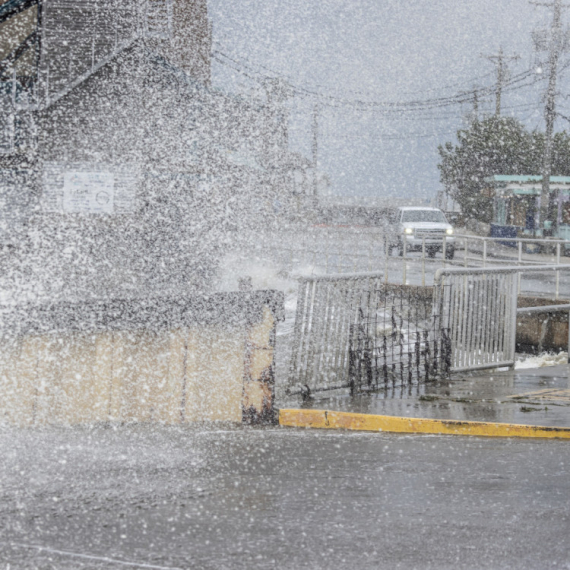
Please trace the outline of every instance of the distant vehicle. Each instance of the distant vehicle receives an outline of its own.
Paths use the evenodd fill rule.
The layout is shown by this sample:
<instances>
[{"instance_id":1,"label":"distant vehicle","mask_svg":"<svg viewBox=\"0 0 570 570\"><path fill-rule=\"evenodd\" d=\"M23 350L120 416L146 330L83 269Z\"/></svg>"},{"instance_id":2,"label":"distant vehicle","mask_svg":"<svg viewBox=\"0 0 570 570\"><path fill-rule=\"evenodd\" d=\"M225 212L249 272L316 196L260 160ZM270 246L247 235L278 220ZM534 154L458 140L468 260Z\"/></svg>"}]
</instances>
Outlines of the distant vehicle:
<instances>
[{"instance_id":1,"label":"distant vehicle","mask_svg":"<svg viewBox=\"0 0 570 570\"><path fill-rule=\"evenodd\" d=\"M452 226L447 220L444 214L440 209L424 207L401 207L393 211L389 226L389 241L390 251L397 247L397 255L403 256L405 240L406 252L413 251L421 251L425 240L426 254L433 258L438 251L443 251L443 242L445 236L446 254L446 259L453 259L455 254L455 239L453 235L454 231Z\"/></svg>"}]
</instances>

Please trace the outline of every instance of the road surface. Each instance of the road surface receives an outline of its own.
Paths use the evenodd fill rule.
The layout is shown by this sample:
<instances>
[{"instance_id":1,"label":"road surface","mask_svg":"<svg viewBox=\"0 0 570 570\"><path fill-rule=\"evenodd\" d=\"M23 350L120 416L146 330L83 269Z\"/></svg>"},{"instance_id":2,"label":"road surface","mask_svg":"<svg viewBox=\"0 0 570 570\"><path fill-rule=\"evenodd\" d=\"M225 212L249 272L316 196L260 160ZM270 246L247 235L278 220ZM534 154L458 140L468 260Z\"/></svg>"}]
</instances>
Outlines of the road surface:
<instances>
[{"instance_id":1,"label":"road surface","mask_svg":"<svg viewBox=\"0 0 570 570\"><path fill-rule=\"evenodd\" d=\"M0 447L3 457L0 466L0 570L67 570L140 568L227 569L439 569L521 569L570 568L570 444L560 441L533 441L308 431L280 428L262 429L222 428L204 430L149 426L115 428L20 430L6 428L0 431Z\"/></svg>"}]
</instances>

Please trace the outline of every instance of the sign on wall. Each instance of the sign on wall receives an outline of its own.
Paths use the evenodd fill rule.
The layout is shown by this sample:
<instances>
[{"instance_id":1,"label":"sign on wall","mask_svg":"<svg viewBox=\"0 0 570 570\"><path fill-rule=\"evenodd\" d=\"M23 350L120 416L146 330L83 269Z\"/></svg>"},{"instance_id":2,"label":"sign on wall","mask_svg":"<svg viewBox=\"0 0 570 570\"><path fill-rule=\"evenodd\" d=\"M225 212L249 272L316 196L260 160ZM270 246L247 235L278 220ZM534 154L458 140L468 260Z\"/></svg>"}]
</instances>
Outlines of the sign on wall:
<instances>
[{"instance_id":1,"label":"sign on wall","mask_svg":"<svg viewBox=\"0 0 570 570\"><path fill-rule=\"evenodd\" d=\"M108 172L64 172L63 199L63 212L70 213L109 214L114 213L114 196L115 186L113 174Z\"/></svg>"},{"instance_id":2,"label":"sign on wall","mask_svg":"<svg viewBox=\"0 0 570 570\"><path fill-rule=\"evenodd\" d=\"M44 179L42 201L43 210L47 212L84 214L89 215L99 215L126 214L135 212L136 202L136 192L139 181L139 177L137 169L131 166L126 166L68 163L47 163L44 168Z\"/></svg>"}]
</instances>

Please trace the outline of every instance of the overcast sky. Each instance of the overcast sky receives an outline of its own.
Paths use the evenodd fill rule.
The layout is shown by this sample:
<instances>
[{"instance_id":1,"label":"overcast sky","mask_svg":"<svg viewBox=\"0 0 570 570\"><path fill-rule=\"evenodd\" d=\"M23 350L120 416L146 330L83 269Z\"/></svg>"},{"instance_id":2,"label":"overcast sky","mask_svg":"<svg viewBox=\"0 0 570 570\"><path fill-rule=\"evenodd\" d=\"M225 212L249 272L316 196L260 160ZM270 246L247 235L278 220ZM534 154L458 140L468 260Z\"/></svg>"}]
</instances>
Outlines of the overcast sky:
<instances>
[{"instance_id":1,"label":"overcast sky","mask_svg":"<svg viewBox=\"0 0 570 570\"><path fill-rule=\"evenodd\" d=\"M209 8L214 30L214 49L238 62L222 65L214 61L214 85L234 92L253 93L264 76L285 78L299 90L317 93L297 95L290 100L291 120L291 147L310 157L311 110L317 102L320 110L319 165L331 178L333 194L363 196L409 195L430 198L440 189L437 145L454 139L456 130L464 126L471 104L456 105L427 111L398 114L358 109L343 101L402 102L452 96L460 92L494 86L495 74L493 65L482 56L494 53L502 46L507 55L518 54L521 58L509 66L513 75L538 67L530 31L550 24L550 9L537 7L523 0L209 0ZM534 75L522 82L526 87L506 92L503 97L504 114L517 116L531 128L542 127L542 97L544 81L531 85ZM560 86L560 112L570 115L567 77L563 76ZM494 98L489 97L480 104L481 113L494 112ZM558 120L557 129L566 128L565 120ZM570 14L565 14L565 21L570 23Z\"/></svg>"}]
</instances>

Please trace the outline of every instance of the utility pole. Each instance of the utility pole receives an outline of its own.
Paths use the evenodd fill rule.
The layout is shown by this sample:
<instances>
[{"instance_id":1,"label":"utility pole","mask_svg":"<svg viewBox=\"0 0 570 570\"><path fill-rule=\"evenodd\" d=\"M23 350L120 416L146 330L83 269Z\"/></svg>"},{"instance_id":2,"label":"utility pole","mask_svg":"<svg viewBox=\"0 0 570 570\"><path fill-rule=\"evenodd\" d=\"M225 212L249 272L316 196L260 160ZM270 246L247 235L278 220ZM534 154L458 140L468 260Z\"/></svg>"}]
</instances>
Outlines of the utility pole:
<instances>
[{"instance_id":1,"label":"utility pole","mask_svg":"<svg viewBox=\"0 0 570 570\"><path fill-rule=\"evenodd\" d=\"M484 56L496 66L497 72L496 95L496 106L495 115L500 117L501 109L501 100L503 87L508 75L507 61L515 61L519 59L519 55L505 57L501 46L497 55Z\"/></svg>"},{"instance_id":2,"label":"utility pole","mask_svg":"<svg viewBox=\"0 0 570 570\"><path fill-rule=\"evenodd\" d=\"M542 183L540 205L539 223L544 229L544 222L548 220L550 197L550 184L552 153L552 140L555 115L557 71L559 57L563 49L564 49L561 18L562 6L562 0L554 0L551 2L544 3L534 2L534 4L553 8L553 17L550 34L548 62L548 86L546 95L545 116L545 141L543 161Z\"/></svg>"},{"instance_id":3,"label":"utility pole","mask_svg":"<svg viewBox=\"0 0 570 570\"><path fill-rule=\"evenodd\" d=\"M472 96L473 106L471 113L467 113L466 117L466 121L471 124L478 121L479 104L478 89L475 88L471 91L466 91L459 94L466 96Z\"/></svg>"},{"instance_id":4,"label":"utility pole","mask_svg":"<svg viewBox=\"0 0 570 570\"><path fill-rule=\"evenodd\" d=\"M318 104L315 104L313 109L312 128L312 159L314 172L313 187L313 194L316 199L318 192L318 170L317 172L318 164L318 117L319 111Z\"/></svg>"}]
</instances>

